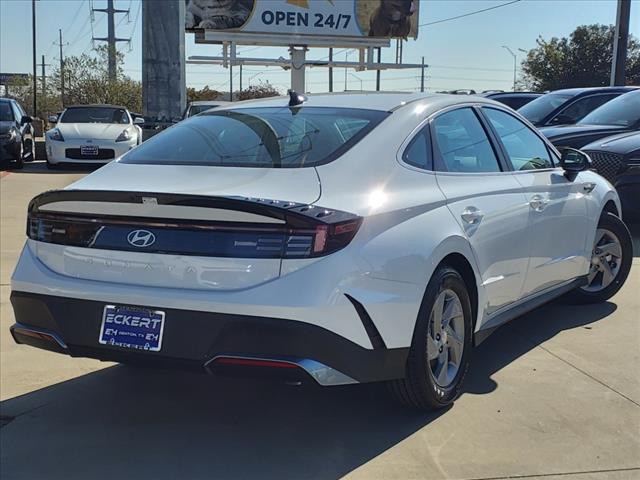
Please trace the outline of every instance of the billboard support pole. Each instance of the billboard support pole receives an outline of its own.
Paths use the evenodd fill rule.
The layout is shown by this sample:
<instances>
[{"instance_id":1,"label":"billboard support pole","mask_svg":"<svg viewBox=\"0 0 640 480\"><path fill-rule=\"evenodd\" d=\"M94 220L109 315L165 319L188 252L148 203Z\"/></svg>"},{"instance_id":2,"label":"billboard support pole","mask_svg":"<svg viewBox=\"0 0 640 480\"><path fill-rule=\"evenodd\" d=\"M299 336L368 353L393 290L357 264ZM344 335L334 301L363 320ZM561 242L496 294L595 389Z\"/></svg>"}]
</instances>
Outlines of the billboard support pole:
<instances>
[{"instance_id":1,"label":"billboard support pole","mask_svg":"<svg viewBox=\"0 0 640 480\"><path fill-rule=\"evenodd\" d=\"M425 72L425 70L424 55L422 58L421 79L421 91L423 94L424 90Z\"/></svg>"},{"instance_id":2,"label":"billboard support pole","mask_svg":"<svg viewBox=\"0 0 640 480\"><path fill-rule=\"evenodd\" d=\"M289 49L291 61L291 89L299 93L305 93L305 80L306 58L306 54L307 48L305 47L297 48L292 45Z\"/></svg>"}]
</instances>

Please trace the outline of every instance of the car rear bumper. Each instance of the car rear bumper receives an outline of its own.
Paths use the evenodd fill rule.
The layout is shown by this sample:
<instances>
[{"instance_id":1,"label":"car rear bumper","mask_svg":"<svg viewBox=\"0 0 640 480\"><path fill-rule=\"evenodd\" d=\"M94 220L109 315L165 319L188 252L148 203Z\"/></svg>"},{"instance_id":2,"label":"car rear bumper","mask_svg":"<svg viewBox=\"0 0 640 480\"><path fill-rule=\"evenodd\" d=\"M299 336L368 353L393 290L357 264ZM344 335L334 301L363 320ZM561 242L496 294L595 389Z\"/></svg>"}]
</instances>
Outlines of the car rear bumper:
<instances>
[{"instance_id":1,"label":"car rear bumper","mask_svg":"<svg viewBox=\"0 0 640 480\"><path fill-rule=\"evenodd\" d=\"M389 348L366 349L337 334L318 326L291 320L241 315L164 308L166 319L162 348L159 352L133 350L100 344L99 340L104 302L14 291L10 294L16 320L11 330L15 342L79 357L95 358L100 360L194 369L216 373L251 373L268 375L279 369L277 364L290 365L286 374L309 376L320 385L341 385L351 383L380 381L403 377L409 348ZM243 359L243 362L222 362L221 359Z\"/></svg>"}]
</instances>

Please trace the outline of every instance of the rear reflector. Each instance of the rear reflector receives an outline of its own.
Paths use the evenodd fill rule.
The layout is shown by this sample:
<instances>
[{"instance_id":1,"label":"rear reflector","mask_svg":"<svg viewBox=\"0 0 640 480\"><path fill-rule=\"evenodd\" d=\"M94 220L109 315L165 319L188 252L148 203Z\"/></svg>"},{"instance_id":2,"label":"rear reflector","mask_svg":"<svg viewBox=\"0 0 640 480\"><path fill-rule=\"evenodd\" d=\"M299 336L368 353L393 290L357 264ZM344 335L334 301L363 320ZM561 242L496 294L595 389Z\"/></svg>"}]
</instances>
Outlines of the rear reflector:
<instances>
[{"instance_id":1,"label":"rear reflector","mask_svg":"<svg viewBox=\"0 0 640 480\"><path fill-rule=\"evenodd\" d=\"M213 365L245 366L250 367L265 367L272 368L295 369L299 367L295 364L282 361L243 358L229 357L218 357L213 361Z\"/></svg>"}]
</instances>

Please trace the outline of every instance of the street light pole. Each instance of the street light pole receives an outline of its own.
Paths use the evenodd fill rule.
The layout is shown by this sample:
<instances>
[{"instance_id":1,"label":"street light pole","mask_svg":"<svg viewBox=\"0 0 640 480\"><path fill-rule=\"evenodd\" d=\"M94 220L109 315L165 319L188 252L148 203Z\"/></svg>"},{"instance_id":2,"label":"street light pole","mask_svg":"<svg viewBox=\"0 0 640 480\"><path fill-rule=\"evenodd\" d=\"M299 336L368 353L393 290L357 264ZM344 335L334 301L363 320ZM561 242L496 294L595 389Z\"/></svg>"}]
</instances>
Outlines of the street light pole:
<instances>
[{"instance_id":1,"label":"street light pole","mask_svg":"<svg viewBox=\"0 0 640 480\"><path fill-rule=\"evenodd\" d=\"M517 61L517 56L508 46L504 45L501 47L505 49L512 55L514 64L513 71L513 90L515 93L516 89Z\"/></svg>"},{"instance_id":2,"label":"street light pole","mask_svg":"<svg viewBox=\"0 0 640 480\"><path fill-rule=\"evenodd\" d=\"M36 71L37 66L36 53L36 12L35 1L37 0L32 0L32 44L33 82L33 116L36 117L37 105L37 101L36 97L37 89L37 78Z\"/></svg>"}]
</instances>

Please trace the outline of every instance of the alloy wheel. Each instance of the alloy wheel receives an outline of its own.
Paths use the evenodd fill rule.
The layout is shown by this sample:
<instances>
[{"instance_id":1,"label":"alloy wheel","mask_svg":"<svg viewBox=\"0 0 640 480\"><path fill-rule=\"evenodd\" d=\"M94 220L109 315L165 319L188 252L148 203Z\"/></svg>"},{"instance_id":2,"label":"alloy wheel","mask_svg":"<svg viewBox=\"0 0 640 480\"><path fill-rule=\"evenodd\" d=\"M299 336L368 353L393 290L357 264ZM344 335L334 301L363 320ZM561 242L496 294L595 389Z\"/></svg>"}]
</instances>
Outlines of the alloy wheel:
<instances>
[{"instance_id":1,"label":"alloy wheel","mask_svg":"<svg viewBox=\"0 0 640 480\"><path fill-rule=\"evenodd\" d=\"M437 385L443 388L448 387L454 380L460 368L464 351L465 328L462 304L458 296L453 290L445 289L437 297L431 312L427 342L427 357L431 373Z\"/></svg>"},{"instance_id":2,"label":"alloy wheel","mask_svg":"<svg viewBox=\"0 0 640 480\"><path fill-rule=\"evenodd\" d=\"M622 262L622 247L619 238L611 231L604 229L597 229L592 254L591 263L588 275L588 285L581 288L588 292L598 292L608 287L616 278L620 270Z\"/></svg>"}]
</instances>

